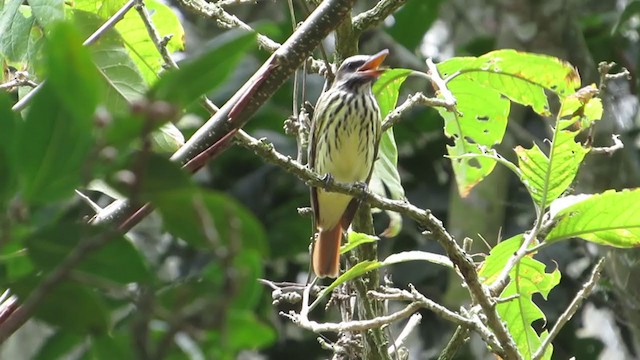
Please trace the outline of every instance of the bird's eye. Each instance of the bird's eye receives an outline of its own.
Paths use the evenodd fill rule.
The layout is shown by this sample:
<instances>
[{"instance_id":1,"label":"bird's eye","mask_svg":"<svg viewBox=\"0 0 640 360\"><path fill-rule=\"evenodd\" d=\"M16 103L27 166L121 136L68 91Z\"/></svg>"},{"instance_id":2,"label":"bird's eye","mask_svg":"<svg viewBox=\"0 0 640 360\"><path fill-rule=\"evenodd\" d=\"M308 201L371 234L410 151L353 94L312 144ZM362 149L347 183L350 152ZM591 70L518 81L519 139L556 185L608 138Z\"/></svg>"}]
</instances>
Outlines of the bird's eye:
<instances>
[{"instance_id":1,"label":"bird's eye","mask_svg":"<svg viewBox=\"0 0 640 360\"><path fill-rule=\"evenodd\" d=\"M350 62L346 64L346 68L351 71L356 71L363 63L359 61L354 61L356 62Z\"/></svg>"}]
</instances>

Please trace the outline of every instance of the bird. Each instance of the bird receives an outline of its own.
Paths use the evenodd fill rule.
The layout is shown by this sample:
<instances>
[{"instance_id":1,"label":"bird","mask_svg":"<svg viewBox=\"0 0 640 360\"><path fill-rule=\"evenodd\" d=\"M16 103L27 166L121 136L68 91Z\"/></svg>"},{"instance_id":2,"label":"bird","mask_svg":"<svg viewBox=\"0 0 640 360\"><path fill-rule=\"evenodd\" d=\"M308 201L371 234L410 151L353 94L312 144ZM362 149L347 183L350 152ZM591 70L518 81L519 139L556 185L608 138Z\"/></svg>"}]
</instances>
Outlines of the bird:
<instances>
[{"instance_id":1,"label":"bird","mask_svg":"<svg viewBox=\"0 0 640 360\"><path fill-rule=\"evenodd\" d=\"M372 85L384 71L380 66L388 54L386 49L372 55L355 55L344 60L338 69L333 83L319 98L316 104L311 126L308 159L309 168L325 178L344 183L368 184L371 177L381 135L381 116L379 107L372 91ZM346 194L327 191L318 187L311 187L311 205L314 216L314 233L312 251L312 268L318 278L337 278L340 269L339 251L344 231L348 229L359 206L359 199Z\"/></svg>"}]
</instances>

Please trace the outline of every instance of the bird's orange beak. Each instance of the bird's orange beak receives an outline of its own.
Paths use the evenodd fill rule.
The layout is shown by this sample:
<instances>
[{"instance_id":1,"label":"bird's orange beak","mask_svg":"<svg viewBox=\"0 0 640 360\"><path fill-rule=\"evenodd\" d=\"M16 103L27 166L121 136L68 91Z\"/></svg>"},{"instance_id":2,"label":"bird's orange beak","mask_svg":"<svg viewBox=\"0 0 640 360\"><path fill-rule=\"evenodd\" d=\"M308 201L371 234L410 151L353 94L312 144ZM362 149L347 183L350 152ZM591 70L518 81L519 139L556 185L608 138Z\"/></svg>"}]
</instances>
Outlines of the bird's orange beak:
<instances>
[{"instance_id":1,"label":"bird's orange beak","mask_svg":"<svg viewBox=\"0 0 640 360\"><path fill-rule=\"evenodd\" d=\"M358 68L357 73L363 74L374 77L379 77L386 69L380 69L379 67L388 55L389 51L388 49L384 49L376 54L371 56L363 65Z\"/></svg>"}]
</instances>

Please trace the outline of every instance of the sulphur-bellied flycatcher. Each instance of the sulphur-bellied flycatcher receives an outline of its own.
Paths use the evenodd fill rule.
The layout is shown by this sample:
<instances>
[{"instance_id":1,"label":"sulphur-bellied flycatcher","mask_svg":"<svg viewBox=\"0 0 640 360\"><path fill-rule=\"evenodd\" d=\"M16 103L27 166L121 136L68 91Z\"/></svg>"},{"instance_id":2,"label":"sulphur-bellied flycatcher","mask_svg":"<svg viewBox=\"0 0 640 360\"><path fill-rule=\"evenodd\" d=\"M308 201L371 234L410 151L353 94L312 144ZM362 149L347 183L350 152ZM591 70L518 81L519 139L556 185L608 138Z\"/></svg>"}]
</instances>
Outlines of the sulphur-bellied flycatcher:
<instances>
[{"instance_id":1,"label":"sulphur-bellied flycatcher","mask_svg":"<svg viewBox=\"0 0 640 360\"><path fill-rule=\"evenodd\" d=\"M378 68L387 55L388 49L371 56L359 55L346 58L339 68L332 86L320 96L315 108L312 124L309 148L309 165L318 174L331 176L335 181L346 183L369 182L377 154L381 131L381 117L379 108L372 92L372 84L384 71ZM311 187L311 200L316 231L312 258L313 270L318 277L337 277L339 273L339 250L344 230L348 230L359 204L359 200L345 194L326 191L320 188Z\"/></svg>"}]
</instances>

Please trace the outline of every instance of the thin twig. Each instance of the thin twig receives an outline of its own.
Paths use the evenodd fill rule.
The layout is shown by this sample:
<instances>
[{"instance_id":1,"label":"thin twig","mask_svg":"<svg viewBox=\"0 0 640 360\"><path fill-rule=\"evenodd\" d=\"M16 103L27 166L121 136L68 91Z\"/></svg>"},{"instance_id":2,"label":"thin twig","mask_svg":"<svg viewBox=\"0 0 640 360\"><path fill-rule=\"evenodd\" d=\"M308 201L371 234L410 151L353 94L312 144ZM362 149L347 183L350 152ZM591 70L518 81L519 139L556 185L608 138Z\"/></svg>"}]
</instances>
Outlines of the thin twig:
<instances>
[{"instance_id":1,"label":"thin twig","mask_svg":"<svg viewBox=\"0 0 640 360\"><path fill-rule=\"evenodd\" d=\"M605 259L603 256L594 267L587 282L583 285L582 289L578 292L569 305L560 316L546 338L542 342L540 346L536 351L532 357L533 360L537 360L541 358L545 352L546 348L551 344L562 328L572 317L580 307L582 303L592 292L599 279L605 263Z\"/></svg>"},{"instance_id":2,"label":"thin twig","mask_svg":"<svg viewBox=\"0 0 640 360\"><path fill-rule=\"evenodd\" d=\"M450 104L446 100L437 98L431 98L426 96L422 93L418 92L408 97L402 104L398 106L385 117L382 124L382 131L385 131L396 124L399 121L403 114L417 105L422 105L432 107L440 107L449 108Z\"/></svg>"},{"instance_id":3,"label":"thin twig","mask_svg":"<svg viewBox=\"0 0 640 360\"><path fill-rule=\"evenodd\" d=\"M379 329L381 327L410 316L421 307L419 303L411 303L403 309L389 315L377 317L373 319L348 321L344 321L337 323L319 323L308 319L308 317L296 313L292 311L288 313L281 312L280 315L287 317L295 324L302 328L316 333L327 332L341 333L344 332L361 332L372 329Z\"/></svg>"},{"instance_id":4,"label":"thin twig","mask_svg":"<svg viewBox=\"0 0 640 360\"><path fill-rule=\"evenodd\" d=\"M468 339L469 328L464 326L458 326L455 331L444 350L443 350L437 360L449 360L454 359L457 352L464 344Z\"/></svg>"},{"instance_id":5,"label":"thin twig","mask_svg":"<svg viewBox=\"0 0 640 360\"><path fill-rule=\"evenodd\" d=\"M445 82L440 75L436 65L431 58L427 58L426 63L428 68L429 74L433 83L436 88L436 91L440 93L448 105L450 110L454 110L457 103L455 98L448 88Z\"/></svg>"},{"instance_id":6,"label":"thin twig","mask_svg":"<svg viewBox=\"0 0 640 360\"><path fill-rule=\"evenodd\" d=\"M407 323L401 332L396 339L393 345L391 345L388 349L389 356L396 353L400 347L404 345L404 343L407 338L411 333L420 323L422 319L422 315L419 313L415 313L408 319Z\"/></svg>"},{"instance_id":7,"label":"thin twig","mask_svg":"<svg viewBox=\"0 0 640 360\"><path fill-rule=\"evenodd\" d=\"M624 146L623 142L619 139L620 135L614 134L612 134L612 139L614 143L613 145L606 147L593 147L590 152L596 154L604 154L611 155L615 152L624 148Z\"/></svg>"},{"instance_id":8,"label":"thin twig","mask_svg":"<svg viewBox=\"0 0 640 360\"><path fill-rule=\"evenodd\" d=\"M395 12L398 8L404 4L408 0L379 0L374 7L353 17L353 28L356 33L360 33L363 31L375 26L386 19L390 15Z\"/></svg>"},{"instance_id":9,"label":"thin twig","mask_svg":"<svg viewBox=\"0 0 640 360\"><path fill-rule=\"evenodd\" d=\"M178 68L177 64L171 55L166 45L170 39L165 40L161 39L161 36L152 21L151 16L148 11L145 5L144 0L135 0L135 8L140 16L150 38L166 64L173 68Z\"/></svg>"}]
</instances>

